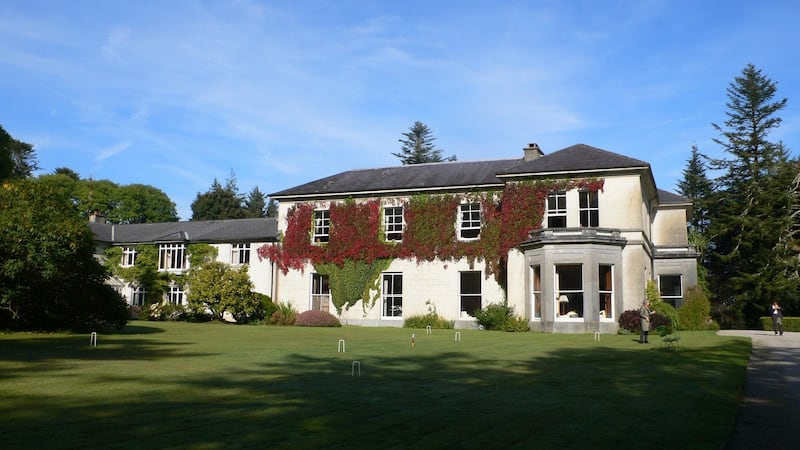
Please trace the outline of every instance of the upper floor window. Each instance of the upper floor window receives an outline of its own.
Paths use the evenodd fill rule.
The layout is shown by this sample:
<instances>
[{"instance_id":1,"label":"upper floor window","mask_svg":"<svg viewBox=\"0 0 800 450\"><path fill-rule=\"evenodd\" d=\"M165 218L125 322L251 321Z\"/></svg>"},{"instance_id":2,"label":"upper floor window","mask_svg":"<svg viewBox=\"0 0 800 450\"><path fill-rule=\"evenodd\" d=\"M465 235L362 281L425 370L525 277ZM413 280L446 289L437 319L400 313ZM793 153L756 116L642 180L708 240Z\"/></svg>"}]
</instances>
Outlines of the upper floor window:
<instances>
[{"instance_id":1,"label":"upper floor window","mask_svg":"<svg viewBox=\"0 0 800 450\"><path fill-rule=\"evenodd\" d=\"M480 203L466 203L460 205L459 237L462 239L475 239L479 238L481 226L481 207Z\"/></svg>"},{"instance_id":2,"label":"upper floor window","mask_svg":"<svg viewBox=\"0 0 800 450\"><path fill-rule=\"evenodd\" d=\"M250 243L241 243L239 244L232 244L231 265L240 265L249 264L250 260Z\"/></svg>"},{"instance_id":3,"label":"upper floor window","mask_svg":"<svg viewBox=\"0 0 800 450\"><path fill-rule=\"evenodd\" d=\"M313 230L312 241L315 243L324 243L329 242L330 222L330 210L315 210L313 214Z\"/></svg>"},{"instance_id":4,"label":"upper floor window","mask_svg":"<svg viewBox=\"0 0 800 450\"><path fill-rule=\"evenodd\" d=\"M579 191L579 205L580 225L583 227L599 227L598 191Z\"/></svg>"},{"instance_id":5,"label":"upper floor window","mask_svg":"<svg viewBox=\"0 0 800 450\"><path fill-rule=\"evenodd\" d=\"M547 228L565 228L567 225L567 212L566 191L559 191L557 192L553 192L548 195L547 202Z\"/></svg>"},{"instance_id":6,"label":"upper floor window","mask_svg":"<svg viewBox=\"0 0 800 450\"><path fill-rule=\"evenodd\" d=\"M186 268L186 249L184 244L161 244L159 247L159 270L182 270Z\"/></svg>"},{"instance_id":7,"label":"upper floor window","mask_svg":"<svg viewBox=\"0 0 800 450\"><path fill-rule=\"evenodd\" d=\"M403 233L403 207L385 207L383 217L383 225L385 233L385 241L401 241Z\"/></svg>"},{"instance_id":8,"label":"upper floor window","mask_svg":"<svg viewBox=\"0 0 800 450\"><path fill-rule=\"evenodd\" d=\"M133 247L124 247L122 252L121 267L130 267L135 265L136 255L137 257L137 250Z\"/></svg>"}]
</instances>

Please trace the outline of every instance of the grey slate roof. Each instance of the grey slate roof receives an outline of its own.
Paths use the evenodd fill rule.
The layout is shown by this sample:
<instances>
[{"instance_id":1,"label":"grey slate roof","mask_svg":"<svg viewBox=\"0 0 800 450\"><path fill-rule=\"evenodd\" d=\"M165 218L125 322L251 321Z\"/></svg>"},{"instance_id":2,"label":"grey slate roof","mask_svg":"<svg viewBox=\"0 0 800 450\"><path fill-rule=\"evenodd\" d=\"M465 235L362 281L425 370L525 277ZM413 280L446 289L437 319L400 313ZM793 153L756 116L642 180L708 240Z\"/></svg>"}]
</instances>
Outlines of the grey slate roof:
<instances>
[{"instance_id":1,"label":"grey slate roof","mask_svg":"<svg viewBox=\"0 0 800 450\"><path fill-rule=\"evenodd\" d=\"M670 204L681 204L692 203L689 199L680 195L659 189L658 190L658 197L659 203L663 205Z\"/></svg>"},{"instance_id":2,"label":"grey slate roof","mask_svg":"<svg viewBox=\"0 0 800 450\"><path fill-rule=\"evenodd\" d=\"M211 243L216 242L270 242L277 241L277 220L273 218L256 218L252 219L240 219L172 222L137 224L125 224L89 223L90 227L94 233L97 241L112 244L133 244L167 242L182 242L182 241Z\"/></svg>"},{"instance_id":3,"label":"grey slate roof","mask_svg":"<svg viewBox=\"0 0 800 450\"><path fill-rule=\"evenodd\" d=\"M530 161L525 161L501 173L501 175L534 174L540 173L579 172L614 169L639 168L650 168L649 163L622 155L605 150L583 144L577 144Z\"/></svg>"},{"instance_id":4,"label":"grey slate roof","mask_svg":"<svg viewBox=\"0 0 800 450\"><path fill-rule=\"evenodd\" d=\"M577 144L533 160L527 161L522 158L465 162L444 162L347 171L271 194L272 198L317 197L399 191L403 192L434 189L461 189L475 187L501 187L505 183L502 177L529 175L629 168L649 169L649 163L583 144Z\"/></svg>"}]
</instances>

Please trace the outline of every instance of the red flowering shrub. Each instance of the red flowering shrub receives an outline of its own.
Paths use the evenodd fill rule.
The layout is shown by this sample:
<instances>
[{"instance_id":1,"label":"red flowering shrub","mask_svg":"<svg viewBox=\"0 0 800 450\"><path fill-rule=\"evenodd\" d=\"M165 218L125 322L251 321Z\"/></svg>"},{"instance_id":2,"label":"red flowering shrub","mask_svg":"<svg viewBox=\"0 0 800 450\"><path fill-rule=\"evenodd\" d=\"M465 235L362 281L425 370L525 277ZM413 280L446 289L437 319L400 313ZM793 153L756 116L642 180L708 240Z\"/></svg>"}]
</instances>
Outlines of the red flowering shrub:
<instances>
[{"instance_id":1,"label":"red flowering shrub","mask_svg":"<svg viewBox=\"0 0 800 450\"><path fill-rule=\"evenodd\" d=\"M315 310L309 310L296 315L295 326L320 327L341 327L340 321L334 316L327 311Z\"/></svg>"}]
</instances>

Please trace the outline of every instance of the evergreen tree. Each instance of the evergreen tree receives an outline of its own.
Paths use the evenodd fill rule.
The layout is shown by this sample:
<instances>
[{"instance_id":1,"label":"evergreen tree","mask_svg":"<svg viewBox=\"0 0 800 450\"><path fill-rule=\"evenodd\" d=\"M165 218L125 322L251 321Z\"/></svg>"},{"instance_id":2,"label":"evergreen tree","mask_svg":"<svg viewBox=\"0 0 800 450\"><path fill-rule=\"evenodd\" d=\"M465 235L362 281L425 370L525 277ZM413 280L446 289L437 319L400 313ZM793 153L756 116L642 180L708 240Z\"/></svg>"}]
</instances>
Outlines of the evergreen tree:
<instances>
[{"instance_id":1,"label":"evergreen tree","mask_svg":"<svg viewBox=\"0 0 800 450\"><path fill-rule=\"evenodd\" d=\"M270 198L267 205L266 210L266 217L277 218L278 216L278 204L274 199Z\"/></svg>"},{"instance_id":2,"label":"evergreen tree","mask_svg":"<svg viewBox=\"0 0 800 450\"><path fill-rule=\"evenodd\" d=\"M792 182L798 166L788 158L788 153L782 144L768 141L768 134L782 122L775 114L785 107L787 99L773 101L777 89L775 84L751 64L747 66L728 88L727 119L723 125L712 124L721 136L714 141L723 147L728 157L712 161L711 168L720 171L721 175L716 181L715 192L708 205L709 281L712 292L716 298L731 314L721 322L736 326L745 325L754 326L773 300L781 301L789 310L797 300L797 277L791 275L795 259L786 244L788 235L792 230L791 207L793 203Z\"/></svg>"},{"instance_id":3,"label":"evergreen tree","mask_svg":"<svg viewBox=\"0 0 800 450\"><path fill-rule=\"evenodd\" d=\"M455 155L445 158L442 157L442 151L436 148L434 144L435 138L431 130L423 122L417 121L409 128L408 132L403 133L404 139L398 139L402 145L399 153L391 153L399 158L403 165L448 161L456 161Z\"/></svg>"},{"instance_id":4,"label":"evergreen tree","mask_svg":"<svg viewBox=\"0 0 800 450\"><path fill-rule=\"evenodd\" d=\"M690 230L695 230L700 233L704 233L707 224L708 206L707 204L713 191L712 181L707 177L705 162L696 145L693 145L690 159L687 162L687 167L682 171L683 179L678 182L678 193L692 201L693 207L693 213L689 220L689 226Z\"/></svg>"},{"instance_id":5,"label":"evergreen tree","mask_svg":"<svg viewBox=\"0 0 800 450\"><path fill-rule=\"evenodd\" d=\"M34 149L32 145L15 139L0 125L0 180L8 178L20 179L32 176L33 172L39 168L36 158Z\"/></svg>"},{"instance_id":6,"label":"evergreen tree","mask_svg":"<svg viewBox=\"0 0 800 450\"><path fill-rule=\"evenodd\" d=\"M220 184L218 180L214 179L210 190L205 193L198 193L196 199L191 205L192 213L192 220L240 219L248 216L248 212L243 204L243 200L239 194L236 185L235 179L229 178L224 187Z\"/></svg>"},{"instance_id":7,"label":"evergreen tree","mask_svg":"<svg viewBox=\"0 0 800 450\"><path fill-rule=\"evenodd\" d=\"M706 230L708 223L708 204L713 193L713 185L706 172L705 157L699 153L697 146L693 144L691 155L683 172L683 179L678 182L678 192L692 202L693 211L688 223L688 236L689 242L700 254L701 263L698 267L698 283L708 296L708 291L706 261L708 245Z\"/></svg>"},{"instance_id":8,"label":"evergreen tree","mask_svg":"<svg viewBox=\"0 0 800 450\"><path fill-rule=\"evenodd\" d=\"M247 211L249 217L257 218L266 217L266 207L267 209L266 199L263 193L259 189L257 185L250 192L245 202L245 208Z\"/></svg>"}]
</instances>

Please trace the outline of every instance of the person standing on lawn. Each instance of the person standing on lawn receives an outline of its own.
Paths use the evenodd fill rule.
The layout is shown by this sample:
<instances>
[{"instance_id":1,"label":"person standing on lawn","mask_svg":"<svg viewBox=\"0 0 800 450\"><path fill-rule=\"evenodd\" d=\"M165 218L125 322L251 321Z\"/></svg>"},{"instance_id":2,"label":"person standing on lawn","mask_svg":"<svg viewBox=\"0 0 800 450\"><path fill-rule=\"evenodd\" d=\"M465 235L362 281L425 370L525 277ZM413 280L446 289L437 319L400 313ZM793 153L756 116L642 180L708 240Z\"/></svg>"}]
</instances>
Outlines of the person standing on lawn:
<instances>
[{"instance_id":1,"label":"person standing on lawn","mask_svg":"<svg viewBox=\"0 0 800 450\"><path fill-rule=\"evenodd\" d=\"M773 301L771 308L772 312L771 317L772 315L773 329L776 335L783 335L783 326L782 322L783 316L781 308L777 301Z\"/></svg>"},{"instance_id":2,"label":"person standing on lawn","mask_svg":"<svg viewBox=\"0 0 800 450\"><path fill-rule=\"evenodd\" d=\"M640 315L640 320L641 328L640 339L639 344L649 344L648 337L649 332L650 328L650 320L651 312L649 308L650 304L649 300L645 299L642 303L642 305L639 311Z\"/></svg>"}]
</instances>

